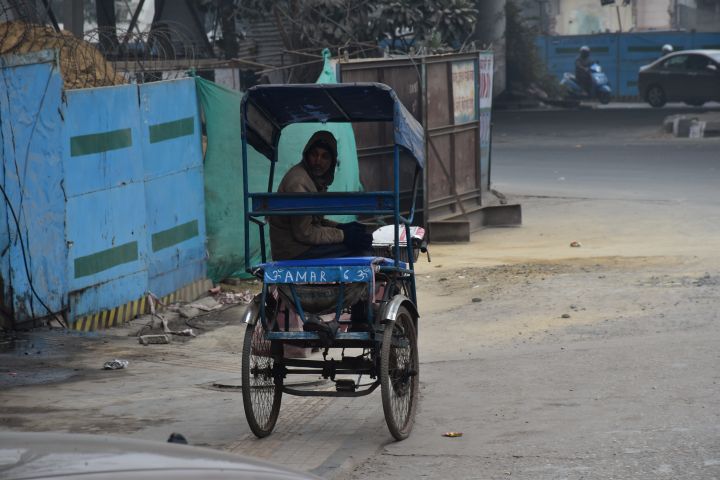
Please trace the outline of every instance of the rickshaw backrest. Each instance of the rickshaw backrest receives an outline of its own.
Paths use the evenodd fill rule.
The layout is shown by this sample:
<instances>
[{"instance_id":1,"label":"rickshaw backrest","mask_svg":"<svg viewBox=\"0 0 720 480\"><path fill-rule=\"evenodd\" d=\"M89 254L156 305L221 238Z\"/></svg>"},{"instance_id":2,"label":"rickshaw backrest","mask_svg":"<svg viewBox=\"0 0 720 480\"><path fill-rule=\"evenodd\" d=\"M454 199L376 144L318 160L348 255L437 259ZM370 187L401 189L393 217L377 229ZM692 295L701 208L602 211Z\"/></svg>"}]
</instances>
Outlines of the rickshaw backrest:
<instances>
[{"instance_id":1,"label":"rickshaw backrest","mask_svg":"<svg viewBox=\"0 0 720 480\"><path fill-rule=\"evenodd\" d=\"M321 195L309 193L250 193L252 200L250 214L254 216L261 215L267 215L350 214L387 215L394 213L394 192L326 192Z\"/></svg>"}]
</instances>

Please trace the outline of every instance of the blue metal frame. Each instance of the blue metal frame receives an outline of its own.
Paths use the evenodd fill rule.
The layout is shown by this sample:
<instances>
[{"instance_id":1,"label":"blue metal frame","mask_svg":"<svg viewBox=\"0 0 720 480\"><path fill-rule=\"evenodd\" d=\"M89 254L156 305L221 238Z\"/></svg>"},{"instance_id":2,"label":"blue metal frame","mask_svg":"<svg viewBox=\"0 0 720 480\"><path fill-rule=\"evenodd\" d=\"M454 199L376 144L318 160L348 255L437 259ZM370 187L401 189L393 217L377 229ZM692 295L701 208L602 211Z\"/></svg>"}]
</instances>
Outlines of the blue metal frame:
<instances>
[{"instance_id":1,"label":"blue metal frame","mask_svg":"<svg viewBox=\"0 0 720 480\"><path fill-rule=\"evenodd\" d=\"M270 176L266 192L250 192L248 181L248 125L247 102L243 101L241 106L242 126L242 156L244 221L245 225L244 240L246 270L263 280L263 287L261 297L260 319L266 332L268 328L265 308L269 285L289 284L295 310L305 323L305 315L294 284L332 283L340 286L340 296L335 314L337 320L341 315L346 283L368 283L369 303L374 298L374 281L376 273L386 273L395 276L401 283L405 283L411 300L416 306L417 302L414 273L413 248L410 233L410 226L413 219L422 163L418 160L414 181L412 202L408 219L402 216L400 210L400 144L395 143L393 154L393 191L324 193L320 194L298 193L272 193L276 159L270 159ZM394 258L381 260L373 257L305 260L267 263L266 252L262 249L262 265L250 266L249 235L249 223L257 223L260 234L260 244L264 247L266 217L274 215L309 215L329 214L361 214L393 216L394 222ZM268 332L268 338L281 340L317 340L317 334L310 332ZM401 261L400 229L403 225L405 230L408 263ZM344 340L369 340L371 335L361 332L354 332L337 337ZM368 321L373 322L372 309L368 308ZM403 113L396 107L395 111Z\"/></svg>"}]
</instances>

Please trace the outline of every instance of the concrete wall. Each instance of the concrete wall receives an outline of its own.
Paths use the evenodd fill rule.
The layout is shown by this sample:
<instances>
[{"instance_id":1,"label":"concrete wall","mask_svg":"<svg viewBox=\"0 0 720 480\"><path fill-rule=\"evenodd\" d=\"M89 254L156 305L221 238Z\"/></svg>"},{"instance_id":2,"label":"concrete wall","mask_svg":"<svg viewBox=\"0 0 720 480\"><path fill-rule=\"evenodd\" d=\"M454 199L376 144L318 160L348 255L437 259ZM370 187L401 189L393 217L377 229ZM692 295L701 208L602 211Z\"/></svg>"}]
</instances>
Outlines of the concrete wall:
<instances>
[{"instance_id":1,"label":"concrete wall","mask_svg":"<svg viewBox=\"0 0 720 480\"><path fill-rule=\"evenodd\" d=\"M620 19L623 32L664 31L681 29L708 32L720 32L720 3L702 2L695 0L634 0L628 5L622 5L622 0L617 0L616 5L602 6L598 0L551 0L542 3L543 10L532 0L523 0L524 9L543 27L541 31L558 35L580 35L621 31L617 14L619 5Z\"/></svg>"},{"instance_id":2,"label":"concrete wall","mask_svg":"<svg viewBox=\"0 0 720 480\"><path fill-rule=\"evenodd\" d=\"M505 90L506 86L506 52L505 33L506 25L504 12L505 8L506 0L481 0L475 3L478 10L478 19L474 36L478 48L486 49L491 48L494 54L494 63L493 96L497 96Z\"/></svg>"},{"instance_id":3,"label":"concrete wall","mask_svg":"<svg viewBox=\"0 0 720 480\"><path fill-rule=\"evenodd\" d=\"M689 30L694 30L700 32L716 32L720 31L720 2L709 0L676 0L673 22L674 26L680 29Z\"/></svg>"},{"instance_id":4,"label":"concrete wall","mask_svg":"<svg viewBox=\"0 0 720 480\"><path fill-rule=\"evenodd\" d=\"M558 35L583 35L608 32L627 31L634 25L632 6L619 6L619 10L615 5L602 6L598 0L560 0L557 4L557 12L554 16L554 33ZM620 19L618 22L618 10L620 14Z\"/></svg>"},{"instance_id":5,"label":"concrete wall","mask_svg":"<svg viewBox=\"0 0 720 480\"><path fill-rule=\"evenodd\" d=\"M658 30L669 30L673 28L672 17L674 10L674 0L647 0L643 1L638 1L635 6L636 12L635 29L639 31Z\"/></svg>"}]
</instances>

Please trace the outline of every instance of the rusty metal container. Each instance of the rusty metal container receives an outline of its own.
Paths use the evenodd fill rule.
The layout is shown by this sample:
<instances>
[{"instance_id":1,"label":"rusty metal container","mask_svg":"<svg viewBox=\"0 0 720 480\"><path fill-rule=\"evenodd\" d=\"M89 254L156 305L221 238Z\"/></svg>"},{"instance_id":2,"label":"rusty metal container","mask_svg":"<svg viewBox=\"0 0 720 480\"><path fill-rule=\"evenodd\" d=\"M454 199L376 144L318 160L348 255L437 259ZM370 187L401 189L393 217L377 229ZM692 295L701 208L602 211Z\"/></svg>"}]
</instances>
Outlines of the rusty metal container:
<instances>
[{"instance_id":1,"label":"rusty metal container","mask_svg":"<svg viewBox=\"0 0 720 480\"><path fill-rule=\"evenodd\" d=\"M364 82L380 82L391 86L409 111L421 122L425 131L427 163L422 184L422 208L417 214L418 223L428 228L431 242L469 241L470 232L486 226L517 225L521 223L521 205L509 205L491 190L491 125L493 54L488 51L468 53L338 61L338 79L343 83ZM382 189L384 180L390 177L386 170L389 164L383 160L392 150L392 127L378 124L355 125L361 181L367 190ZM406 182L401 185L409 197L412 181L409 171Z\"/></svg>"}]
</instances>

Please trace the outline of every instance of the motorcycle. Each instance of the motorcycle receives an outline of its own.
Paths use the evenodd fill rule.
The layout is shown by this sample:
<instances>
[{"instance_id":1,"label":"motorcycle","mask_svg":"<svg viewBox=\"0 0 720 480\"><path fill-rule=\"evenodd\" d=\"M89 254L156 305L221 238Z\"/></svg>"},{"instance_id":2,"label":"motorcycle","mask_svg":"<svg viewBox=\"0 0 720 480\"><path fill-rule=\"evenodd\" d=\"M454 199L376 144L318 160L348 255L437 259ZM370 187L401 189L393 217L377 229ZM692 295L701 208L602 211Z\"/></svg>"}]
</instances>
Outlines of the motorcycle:
<instances>
[{"instance_id":1,"label":"motorcycle","mask_svg":"<svg viewBox=\"0 0 720 480\"><path fill-rule=\"evenodd\" d=\"M592 83L591 93L589 93L582 87L576 79L574 74L568 72L564 73L560 84L566 88L570 97L576 99L598 99L603 104L609 103L612 97L612 91L607 76L602 70L601 66L597 62L593 62L590 67Z\"/></svg>"}]
</instances>

